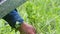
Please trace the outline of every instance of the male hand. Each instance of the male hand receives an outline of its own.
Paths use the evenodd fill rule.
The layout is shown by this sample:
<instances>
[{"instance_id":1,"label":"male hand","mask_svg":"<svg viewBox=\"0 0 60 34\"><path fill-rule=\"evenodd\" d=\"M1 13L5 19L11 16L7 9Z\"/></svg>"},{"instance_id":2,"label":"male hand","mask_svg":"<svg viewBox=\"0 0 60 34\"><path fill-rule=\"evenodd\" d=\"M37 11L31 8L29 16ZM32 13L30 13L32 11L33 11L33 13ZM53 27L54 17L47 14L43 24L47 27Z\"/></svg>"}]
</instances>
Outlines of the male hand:
<instances>
[{"instance_id":1,"label":"male hand","mask_svg":"<svg viewBox=\"0 0 60 34\"><path fill-rule=\"evenodd\" d=\"M36 34L35 28L33 26L26 23L22 23L20 27L19 28L20 34Z\"/></svg>"}]
</instances>

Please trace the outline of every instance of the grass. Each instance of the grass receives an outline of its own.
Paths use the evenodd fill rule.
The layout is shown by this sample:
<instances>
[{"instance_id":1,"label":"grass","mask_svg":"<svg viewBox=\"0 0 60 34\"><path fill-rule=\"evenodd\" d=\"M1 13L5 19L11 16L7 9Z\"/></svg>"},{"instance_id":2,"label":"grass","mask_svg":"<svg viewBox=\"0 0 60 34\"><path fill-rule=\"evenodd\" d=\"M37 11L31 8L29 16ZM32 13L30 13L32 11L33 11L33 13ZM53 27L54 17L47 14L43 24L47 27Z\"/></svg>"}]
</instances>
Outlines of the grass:
<instances>
[{"instance_id":1,"label":"grass","mask_svg":"<svg viewBox=\"0 0 60 34\"><path fill-rule=\"evenodd\" d=\"M35 34L60 34L60 0L30 0L28 1L21 6L17 8L19 12L17 13L21 14L22 18L28 23L33 25L36 29L37 33ZM4 25L4 23L5 21L1 19L0 22L1 22L0 25L0 34L15 34L15 30L11 31L12 30L10 26L8 25ZM19 32L16 33L19 34ZM8 30L9 30L9 31L8 32Z\"/></svg>"}]
</instances>

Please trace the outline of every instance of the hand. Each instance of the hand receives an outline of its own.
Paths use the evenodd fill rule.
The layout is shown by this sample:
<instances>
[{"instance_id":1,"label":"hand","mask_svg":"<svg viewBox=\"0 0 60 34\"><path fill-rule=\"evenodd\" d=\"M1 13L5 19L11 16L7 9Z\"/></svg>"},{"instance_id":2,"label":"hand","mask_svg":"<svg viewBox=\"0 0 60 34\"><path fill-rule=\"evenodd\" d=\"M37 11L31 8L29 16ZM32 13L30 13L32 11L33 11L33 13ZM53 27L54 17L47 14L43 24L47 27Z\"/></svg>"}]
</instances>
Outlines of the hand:
<instances>
[{"instance_id":1,"label":"hand","mask_svg":"<svg viewBox=\"0 0 60 34\"><path fill-rule=\"evenodd\" d=\"M22 23L20 27L19 28L20 34L36 34L35 30L33 26L26 23Z\"/></svg>"}]
</instances>

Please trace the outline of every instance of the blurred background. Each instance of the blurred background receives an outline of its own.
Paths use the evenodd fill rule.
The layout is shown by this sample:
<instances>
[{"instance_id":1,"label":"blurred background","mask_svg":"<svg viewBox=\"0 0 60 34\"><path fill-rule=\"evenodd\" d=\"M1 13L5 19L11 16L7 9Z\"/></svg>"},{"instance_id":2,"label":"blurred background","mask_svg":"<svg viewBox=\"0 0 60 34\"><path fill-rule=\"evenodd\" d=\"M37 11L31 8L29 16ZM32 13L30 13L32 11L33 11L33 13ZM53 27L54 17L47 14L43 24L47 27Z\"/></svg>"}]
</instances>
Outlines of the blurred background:
<instances>
[{"instance_id":1,"label":"blurred background","mask_svg":"<svg viewBox=\"0 0 60 34\"><path fill-rule=\"evenodd\" d=\"M22 18L28 23L32 25L36 28L36 32L38 32L35 34L60 34L60 0L28 0L28 1L19 7L17 9L19 14L21 14ZM19 34L19 31L15 32L15 30L13 28L12 30L10 26L8 26L10 25L5 23L7 22L2 19L0 19L0 34Z\"/></svg>"}]
</instances>

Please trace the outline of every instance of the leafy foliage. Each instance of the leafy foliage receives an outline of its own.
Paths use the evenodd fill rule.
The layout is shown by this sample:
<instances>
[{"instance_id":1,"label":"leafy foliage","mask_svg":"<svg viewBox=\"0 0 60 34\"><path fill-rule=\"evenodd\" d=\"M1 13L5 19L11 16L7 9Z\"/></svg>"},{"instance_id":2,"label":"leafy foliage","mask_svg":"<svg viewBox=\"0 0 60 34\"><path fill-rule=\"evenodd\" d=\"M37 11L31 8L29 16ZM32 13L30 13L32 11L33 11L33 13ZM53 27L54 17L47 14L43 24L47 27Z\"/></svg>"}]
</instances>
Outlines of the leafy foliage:
<instances>
[{"instance_id":1,"label":"leafy foliage","mask_svg":"<svg viewBox=\"0 0 60 34\"><path fill-rule=\"evenodd\" d=\"M60 0L30 0L28 1L24 4L21 6L17 8L19 12L17 13L21 14L22 18L27 22L30 24L31 24L36 28L36 32L38 32L35 34L60 34ZM0 21L2 25L1 26L3 27L0 27L0 33L3 34L15 34L15 31L13 31L15 30L11 31L11 27L9 25L7 26L4 25L4 22L6 21L2 20ZM19 33L18 31L17 33Z\"/></svg>"}]
</instances>

